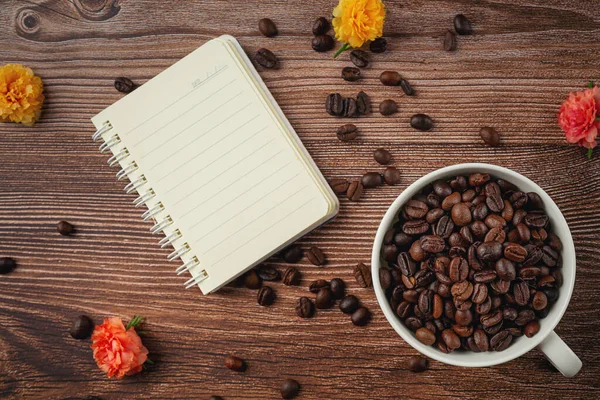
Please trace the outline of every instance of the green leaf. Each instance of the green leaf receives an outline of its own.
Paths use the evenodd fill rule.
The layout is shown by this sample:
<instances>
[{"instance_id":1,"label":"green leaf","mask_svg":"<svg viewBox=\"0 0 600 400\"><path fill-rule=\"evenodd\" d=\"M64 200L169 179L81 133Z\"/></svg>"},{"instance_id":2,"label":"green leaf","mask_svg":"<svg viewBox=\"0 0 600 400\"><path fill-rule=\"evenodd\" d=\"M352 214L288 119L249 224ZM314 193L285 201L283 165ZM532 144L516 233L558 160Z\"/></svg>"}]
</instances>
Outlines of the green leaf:
<instances>
[{"instance_id":1,"label":"green leaf","mask_svg":"<svg viewBox=\"0 0 600 400\"><path fill-rule=\"evenodd\" d=\"M593 150L592 148L588 148L587 155L588 159L591 160L592 156Z\"/></svg>"},{"instance_id":2,"label":"green leaf","mask_svg":"<svg viewBox=\"0 0 600 400\"><path fill-rule=\"evenodd\" d=\"M143 322L145 318L143 317L134 315L127 325L126 327L126 331L127 330L132 327L135 328Z\"/></svg>"},{"instance_id":3,"label":"green leaf","mask_svg":"<svg viewBox=\"0 0 600 400\"><path fill-rule=\"evenodd\" d=\"M587 86L589 88L593 88L594 86L594 82L591 80L590 80Z\"/></svg>"},{"instance_id":4,"label":"green leaf","mask_svg":"<svg viewBox=\"0 0 600 400\"><path fill-rule=\"evenodd\" d=\"M351 46L347 43L344 43L337 51L334 55L334 59L338 57L341 53L349 49L350 47Z\"/></svg>"}]
</instances>

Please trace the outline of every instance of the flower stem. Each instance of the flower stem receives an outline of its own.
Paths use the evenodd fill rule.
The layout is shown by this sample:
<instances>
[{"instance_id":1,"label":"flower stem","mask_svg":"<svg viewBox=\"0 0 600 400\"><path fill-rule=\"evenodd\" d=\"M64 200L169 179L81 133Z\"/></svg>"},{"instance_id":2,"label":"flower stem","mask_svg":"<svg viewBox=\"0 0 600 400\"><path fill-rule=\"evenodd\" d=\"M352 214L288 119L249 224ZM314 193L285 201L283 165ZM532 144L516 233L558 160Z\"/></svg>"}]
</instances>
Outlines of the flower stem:
<instances>
[{"instance_id":1,"label":"flower stem","mask_svg":"<svg viewBox=\"0 0 600 400\"><path fill-rule=\"evenodd\" d=\"M589 88L593 88L594 86L594 82L591 80L590 80L587 86Z\"/></svg>"},{"instance_id":2,"label":"flower stem","mask_svg":"<svg viewBox=\"0 0 600 400\"><path fill-rule=\"evenodd\" d=\"M126 331L127 330L132 327L135 328L144 321L144 319L143 317L134 315L127 325L126 327Z\"/></svg>"},{"instance_id":3,"label":"flower stem","mask_svg":"<svg viewBox=\"0 0 600 400\"><path fill-rule=\"evenodd\" d=\"M350 47L351 46L347 43L344 43L337 51L334 55L334 59L338 57L341 53L349 49Z\"/></svg>"},{"instance_id":4,"label":"flower stem","mask_svg":"<svg viewBox=\"0 0 600 400\"><path fill-rule=\"evenodd\" d=\"M593 150L592 148L588 148L587 155L588 159L591 160L592 156Z\"/></svg>"}]
</instances>

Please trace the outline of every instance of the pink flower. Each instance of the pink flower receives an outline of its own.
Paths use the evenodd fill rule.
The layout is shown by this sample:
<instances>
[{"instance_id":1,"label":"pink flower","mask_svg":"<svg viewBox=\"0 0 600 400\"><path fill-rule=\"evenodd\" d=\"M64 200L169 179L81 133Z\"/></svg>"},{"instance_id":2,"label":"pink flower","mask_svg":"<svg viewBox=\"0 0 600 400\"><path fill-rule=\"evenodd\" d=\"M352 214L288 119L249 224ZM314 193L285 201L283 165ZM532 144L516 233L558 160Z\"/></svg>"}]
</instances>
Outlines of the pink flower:
<instances>
[{"instance_id":1,"label":"pink flower","mask_svg":"<svg viewBox=\"0 0 600 400\"><path fill-rule=\"evenodd\" d=\"M596 86L580 92L570 93L569 97L565 100L560 109L558 116L558 121L566 136L566 140L570 143L576 143L589 149L594 148L597 144L596 139L600 129L600 120L596 119L600 116L600 89Z\"/></svg>"}]
</instances>

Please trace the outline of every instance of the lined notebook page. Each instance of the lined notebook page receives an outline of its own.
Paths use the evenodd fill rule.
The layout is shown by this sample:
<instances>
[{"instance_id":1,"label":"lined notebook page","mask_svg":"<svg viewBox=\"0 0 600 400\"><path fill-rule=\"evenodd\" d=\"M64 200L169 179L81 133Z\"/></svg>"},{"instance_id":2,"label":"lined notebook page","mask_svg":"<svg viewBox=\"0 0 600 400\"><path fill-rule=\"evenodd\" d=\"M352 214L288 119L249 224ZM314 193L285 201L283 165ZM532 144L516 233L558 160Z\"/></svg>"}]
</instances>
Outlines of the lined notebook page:
<instances>
[{"instance_id":1,"label":"lined notebook page","mask_svg":"<svg viewBox=\"0 0 600 400\"><path fill-rule=\"evenodd\" d=\"M246 72L234 58L223 41L212 40L94 118L97 127L109 120L122 141L120 146L127 148L131 156L122 163L124 167L134 160L140 168L129 176L132 180L143 174L149 183L140 189L140 194L152 187L157 197L147 203L150 208L160 200L166 209L155 218L160 221L169 215L184 237L173 244L175 248L186 242L192 250L183 259L196 256L201 263L191 271L193 275L205 270L210 277L200 285L205 293L254 264L281 244L323 220L331 211L331 203L284 132L277 118L253 85Z\"/></svg>"}]
</instances>

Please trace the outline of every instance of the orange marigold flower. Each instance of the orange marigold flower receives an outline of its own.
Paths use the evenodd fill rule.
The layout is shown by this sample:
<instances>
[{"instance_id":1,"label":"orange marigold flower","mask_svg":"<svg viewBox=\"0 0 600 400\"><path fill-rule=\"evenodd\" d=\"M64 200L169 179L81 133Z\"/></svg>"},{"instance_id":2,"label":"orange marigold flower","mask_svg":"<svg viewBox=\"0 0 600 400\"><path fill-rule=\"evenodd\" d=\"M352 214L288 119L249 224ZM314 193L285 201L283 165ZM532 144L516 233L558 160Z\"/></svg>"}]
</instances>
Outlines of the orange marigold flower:
<instances>
[{"instance_id":1,"label":"orange marigold flower","mask_svg":"<svg viewBox=\"0 0 600 400\"><path fill-rule=\"evenodd\" d=\"M43 88L43 83L40 77L35 75L30 68L17 64L8 64L0 67L0 122L10 122L21 123L25 125L33 125L39 118L41 114L41 109L44 101Z\"/></svg>"},{"instance_id":2,"label":"orange marigold flower","mask_svg":"<svg viewBox=\"0 0 600 400\"><path fill-rule=\"evenodd\" d=\"M110 377L115 377L120 380L127 375L132 375L141 371L144 363L148 360L148 351L133 327L126 329L120 317L112 317L110 318L105 318L103 324L96 326L92 335L92 346L94 359L99 367Z\"/></svg>"},{"instance_id":3,"label":"orange marigold flower","mask_svg":"<svg viewBox=\"0 0 600 400\"><path fill-rule=\"evenodd\" d=\"M559 124L565 133L566 138L569 143L577 143L581 146L591 149L597 145L597 137L600 130L600 90L596 85L581 92L575 92L571 93L561 106L558 116L558 120Z\"/></svg>"},{"instance_id":4,"label":"orange marigold flower","mask_svg":"<svg viewBox=\"0 0 600 400\"><path fill-rule=\"evenodd\" d=\"M384 4L381 0L340 0L338 5L333 10L333 18L332 23L337 39L349 46L356 48L361 47L365 42L373 40L383 35L383 28L386 12Z\"/></svg>"}]
</instances>

